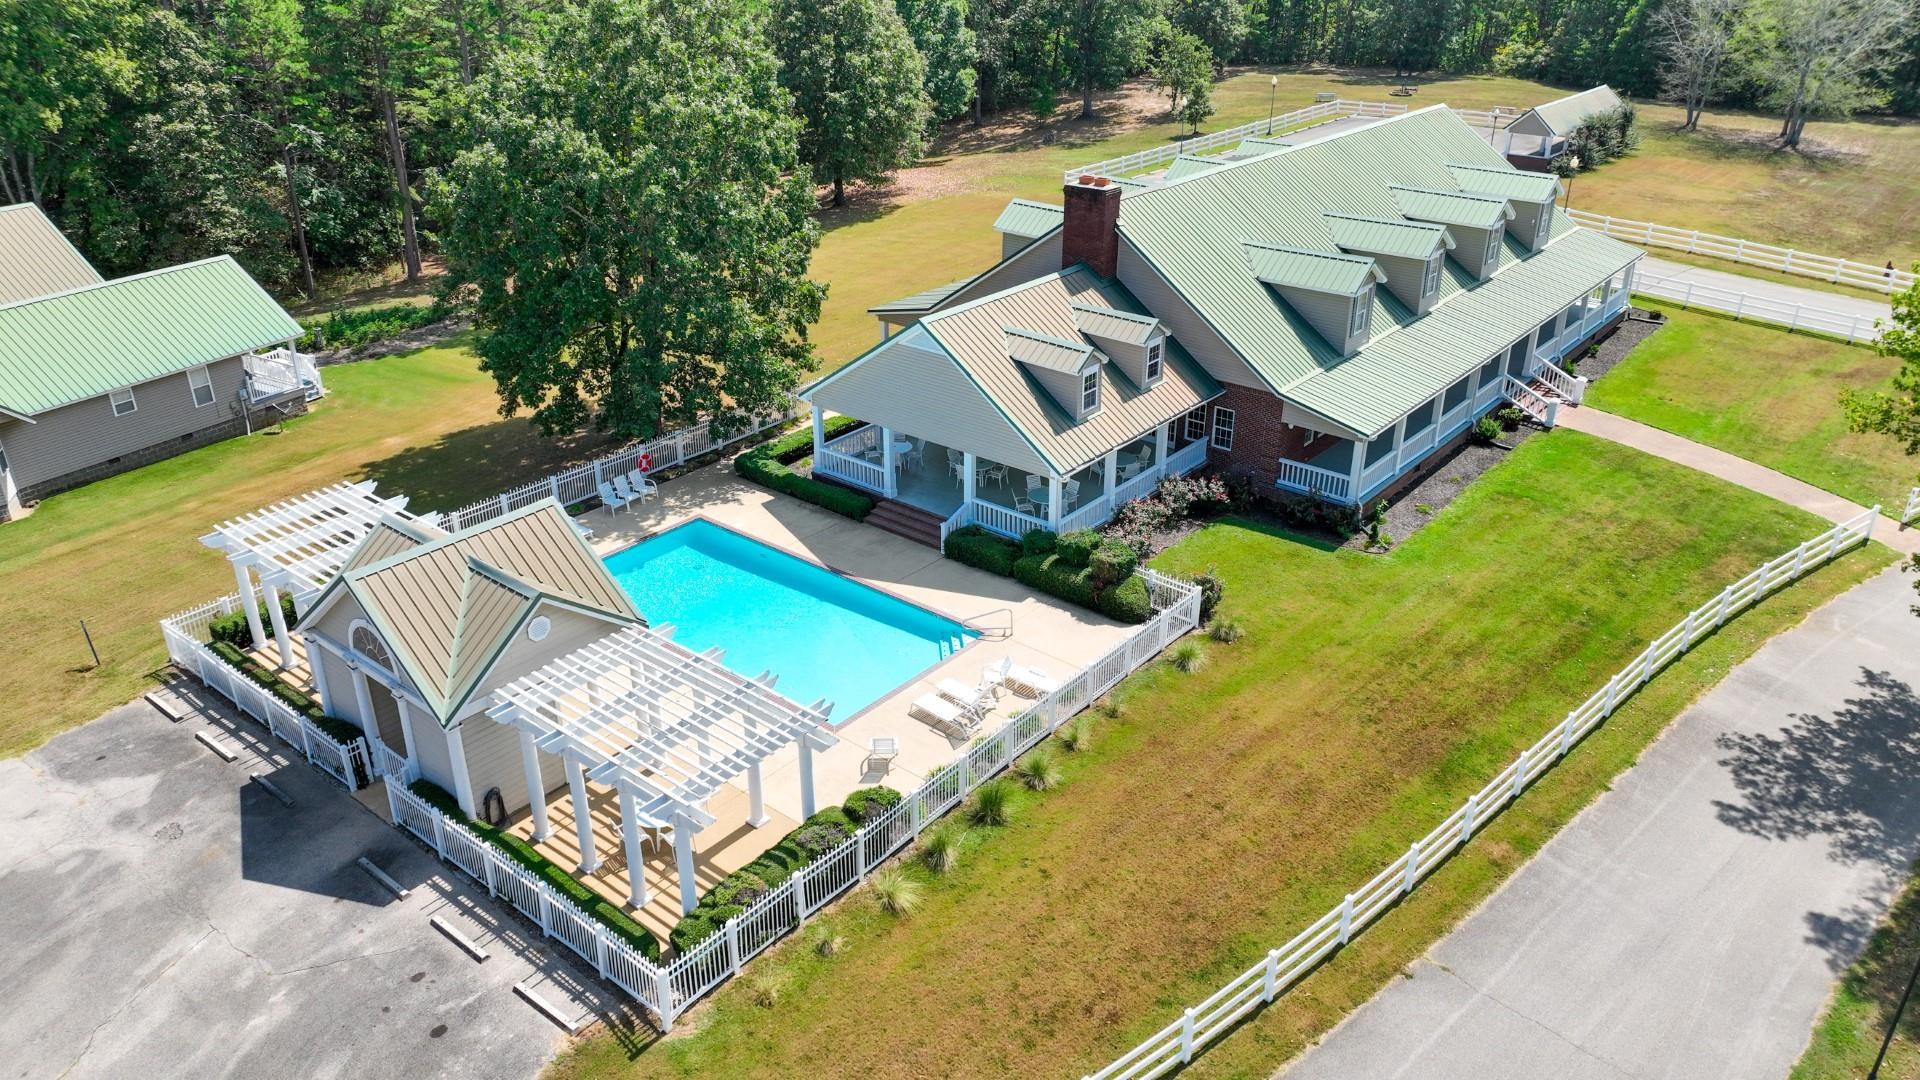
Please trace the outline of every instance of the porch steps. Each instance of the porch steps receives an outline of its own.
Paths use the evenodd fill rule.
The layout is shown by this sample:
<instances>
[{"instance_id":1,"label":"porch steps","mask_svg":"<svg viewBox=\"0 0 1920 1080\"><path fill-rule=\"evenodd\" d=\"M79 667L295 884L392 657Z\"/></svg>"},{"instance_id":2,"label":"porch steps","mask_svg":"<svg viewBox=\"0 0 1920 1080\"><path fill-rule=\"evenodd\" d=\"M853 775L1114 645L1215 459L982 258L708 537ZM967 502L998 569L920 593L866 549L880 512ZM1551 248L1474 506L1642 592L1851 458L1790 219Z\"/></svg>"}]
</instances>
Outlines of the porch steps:
<instances>
[{"instance_id":1,"label":"porch steps","mask_svg":"<svg viewBox=\"0 0 1920 1080\"><path fill-rule=\"evenodd\" d=\"M898 536L937 549L940 545L940 529L944 519L936 514L896 500L880 499L874 509L865 520L866 524L871 525Z\"/></svg>"}]
</instances>

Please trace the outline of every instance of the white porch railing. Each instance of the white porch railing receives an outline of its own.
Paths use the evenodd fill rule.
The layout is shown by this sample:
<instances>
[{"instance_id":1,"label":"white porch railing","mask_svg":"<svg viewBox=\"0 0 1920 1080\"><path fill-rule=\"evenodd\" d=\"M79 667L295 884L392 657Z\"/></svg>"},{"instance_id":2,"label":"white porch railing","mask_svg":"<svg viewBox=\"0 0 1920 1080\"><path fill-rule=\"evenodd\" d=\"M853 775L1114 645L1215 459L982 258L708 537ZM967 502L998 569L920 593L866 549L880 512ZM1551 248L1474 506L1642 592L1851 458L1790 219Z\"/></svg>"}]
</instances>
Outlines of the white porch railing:
<instances>
[{"instance_id":1,"label":"white porch railing","mask_svg":"<svg viewBox=\"0 0 1920 1080\"><path fill-rule=\"evenodd\" d=\"M1403 471L1423 458L1438 445L1439 428L1437 423L1430 423L1418 432L1404 436L1396 453L1398 464L1398 471Z\"/></svg>"},{"instance_id":2,"label":"white porch railing","mask_svg":"<svg viewBox=\"0 0 1920 1080\"><path fill-rule=\"evenodd\" d=\"M1047 520L995 503L977 499L966 508L970 510L969 524L976 524L990 531L1012 538L1018 539L1033 529L1046 529L1050 527Z\"/></svg>"},{"instance_id":3,"label":"white porch railing","mask_svg":"<svg viewBox=\"0 0 1920 1080\"><path fill-rule=\"evenodd\" d=\"M817 475L825 475L863 488L879 494L885 494L883 465L830 450L822 450L813 460L812 470Z\"/></svg>"},{"instance_id":4,"label":"white porch railing","mask_svg":"<svg viewBox=\"0 0 1920 1080\"><path fill-rule=\"evenodd\" d=\"M1408 105L1397 103L1360 102L1342 99L1311 105L1266 119L1255 121L1162 146L1152 148L1065 171L1064 179L1068 182L1087 174L1117 178L1124 178L1165 165L1181 154L1200 154L1225 147L1236 146L1247 137L1271 133L1280 134L1304 125L1346 117L1385 117L1407 112Z\"/></svg>"},{"instance_id":5,"label":"white porch railing","mask_svg":"<svg viewBox=\"0 0 1920 1080\"><path fill-rule=\"evenodd\" d=\"M1487 784L1399 858L1294 937L1093 1076L1089 1080L1132 1080L1163 1075L1193 1060L1198 1051L1300 980L1411 892L1480 829L1662 669L1733 616L1844 551L1870 539L1878 506L1766 563L1693 610L1658 638Z\"/></svg>"},{"instance_id":6,"label":"white porch railing","mask_svg":"<svg viewBox=\"0 0 1920 1080\"><path fill-rule=\"evenodd\" d=\"M1463 430L1473 421L1475 413L1473 397L1470 393L1450 411L1443 413L1438 424L1439 433L1437 442L1444 443Z\"/></svg>"},{"instance_id":7,"label":"white porch railing","mask_svg":"<svg viewBox=\"0 0 1920 1080\"><path fill-rule=\"evenodd\" d=\"M243 360L243 367L249 377L250 393L255 402L301 389L306 401L318 400L325 392L324 385L317 368L310 356L285 347L248 355Z\"/></svg>"},{"instance_id":8,"label":"white porch railing","mask_svg":"<svg viewBox=\"0 0 1920 1080\"><path fill-rule=\"evenodd\" d=\"M1186 475L1204 466L1207 460L1208 446L1206 440L1196 440L1172 452L1168 456L1163 469L1163 475Z\"/></svg>"},{"instance_id":9,"label":"white porch railing","mask_svg":"<svg viewBox=\"0 0 1920 1080\"><path fill-rule=\"evenodd\" d=\"M1618 239L1645 246L1683 251L1881 292L1897 292L1912 286L1917 278L1910 269L1892 269L1852 260L1648 222L1608 216L1571 208L1566 212L1577 223Z\"/></svg>"},{"instance_id":10,"label":"white porch railing","mask_svg":"<svg viewBox=\"0 0 1920 1080\"><path fill-rule=\"evenodd\" d=\"M1282 457L1278 462L1277 485L1286 489L1306 494L1316 494L1333 501L1352 502L1351 477L1322 467ZM1364 444L1355 443L1352 450L1356 454L1364 454Z\"/></svg>"},{"instance_id":11,"label":"white porch railing","mask_svg":"<svg viewBox=\"0 0 1920 1080\"><path fill-rule=\"evenodd\" d=\"M1151 494L1165 474L1157 468L1143 471L1131 478L1117 481L1113 493L1112 500L1115 507L1123 505L1127 502Z\"/></svg>"},{"instance_id":12,"label":"white porch railing","mask_svg":"<svg viewBox=\"0 0 1920 1080\"><path fill-rule=\"evenodd\" d=\"M230 699L236 708L262 722L275 736L302 753L303 758L352 790L359 786L358 778L374 776L367 743L362 737L342 745L299 712L219 657L201 640L212 617L239 610L240 600L236 593L163 619L161 625L169 657L176 669L197 676L204 685Z\"/></svg>"},{"instance_id":13,"label":"white porch railing","mask_svg":"<svg viewBox=\"0 0 1920 1080\"><path fill-rule=\"evenodd\" d=\"M1807 330L1842 338L1849 344L1874 341L1880 336L1880 319L1798 303L1790 304L1744 292L1738 292L1692 281L1679 281L1669 278L1636 277L1632 290L1645 295L1677 302L1683 307L1701 307L1732 315L1737 320L1753 320L1781 326L1790 331Z\"/></svg>"},{"instance_id":14,"label":"white porch railing","mask_svg":"<svg viewBox=\"0 0 1920 1080\"><path fill-rule=\"evenodd\" d=\"M1061 519L1060 532L1065 533L1094 527L1105 522L1111 517L1114 504L1104 494L1065 514Z\"/></svg>"},{"instance_id":15,"label":"white porch railing","mask_svg":"<svg viewBox=\"0 0 1920 1080\"><path fill-rule=\"evenodd\" d=\"M1397 454L1389 452L1383 454L1379 461L1363 466L1358 496L1363 499L1371 495L1398 474L1399 459ZM1361 447L1357 450L1364 455L1365 448Z\"/></svg>"},{"instance_id":16,"label":"white porch railing","mask_svg":"<svg viewBox=\"0 0 1920 1080\"><path fill-rule=\"evenodd\" d=\"M1583 377L1571 375L1550 361L1544 361L1534 374L1569 403L1579 405L1583 399L1589 380Z\"/></svg>"},{"instance_id":17,"label":"white porch railing","mask_svg":"<svg viewBox=\"0 0 1920 1080\"><path fill-rule=\"evenodd\" d=\"M1559 403L1536 393L1530 386L1508 375L1502 384L1502 391L1505 398L1544 426L1550 428L1556 424Z\"/></svg>"}]
</instances>

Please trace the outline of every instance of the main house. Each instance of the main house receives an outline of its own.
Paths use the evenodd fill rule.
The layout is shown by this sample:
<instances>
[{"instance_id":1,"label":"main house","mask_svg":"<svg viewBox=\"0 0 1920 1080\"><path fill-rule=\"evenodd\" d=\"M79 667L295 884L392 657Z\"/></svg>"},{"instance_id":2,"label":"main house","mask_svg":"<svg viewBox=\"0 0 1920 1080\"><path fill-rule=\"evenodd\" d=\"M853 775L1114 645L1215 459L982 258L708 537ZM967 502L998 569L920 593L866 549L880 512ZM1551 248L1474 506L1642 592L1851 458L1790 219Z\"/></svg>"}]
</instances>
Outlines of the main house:
<instances>
[{"instance_id":1,"label":"main house","mask_svg":"<svg viewBox=\"0 0 1920 1080\"><path fill-rule=\"evenodd\" d=\"M1550 424L1561 401L1577 401L1585 385L1552 363L1620 319L1639 250L1574 225L1555 205L1559 180L1518 170L1450 110L1438 105L1316 141L1255 139L1221 158L1183 158L1149 181L1083 175L1066 182L1063 207L1016 199L998 219L1004 258L977 276L870 309L883 324L880 345L800 392L815 408L814 474L875 493L947 528L971 522L1008 535L1094 526L1163 477L1211 464L1276 489L1357 505L1385 494L1466 433L1475 418L1510 401ZM830 411L870 422L829 442L821 418Z\"/></svg>"},{"instance_id":2,"label":"main house","mask_svg":"<svg viewBox=\"0 0 1920 1080\"><path fill-rule=\"evenodd\" d=\"M322 390L311 361L291 350L302 328L231 259L225 256L105 281L35 205L0 206L0 523L45 496L248 430L252 425L300 410Z\"/></svg>"}]
</instances>

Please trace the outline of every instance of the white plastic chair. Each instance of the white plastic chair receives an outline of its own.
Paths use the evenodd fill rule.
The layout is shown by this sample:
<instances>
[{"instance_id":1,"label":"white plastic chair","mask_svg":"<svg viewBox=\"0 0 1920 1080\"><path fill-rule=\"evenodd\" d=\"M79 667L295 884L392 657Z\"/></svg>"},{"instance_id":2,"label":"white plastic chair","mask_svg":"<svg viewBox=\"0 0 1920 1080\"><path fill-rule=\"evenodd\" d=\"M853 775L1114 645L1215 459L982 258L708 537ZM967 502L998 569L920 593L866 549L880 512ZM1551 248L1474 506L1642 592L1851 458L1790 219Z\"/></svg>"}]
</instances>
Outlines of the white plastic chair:
<instances>
[{"instance_id":1,"label":"white plastic chair","mask_svg":"<svg viewBox=\"0 0 1920 1080\"><path fill-rule=\"evenodd\" d=\"M634 469L627 474L627 478L633 490L641 501L658 496L658 484L647 477L640 469Z\"/></svg>"},{"instance_id":2,"label":"white plastic chair","mask_svg":"<svg viewBox=\"0 0 1920 1080\"><path fill-rule=\"evenodd\" d=\"M1077 503L1081 486L1079 480L1069 479L1064 482L1063 501L1063 509L1072 507Z\"/></svg>"},{"instance_id":3,"label":"white plastic chair","mask_svg":"<svg viewBox=\"0 0 1920 1080\"><path fill-rule=\"evenodd\" d=\"M992 685L984 683L974 686L969 686L951 677L941 679L936 685L936 693L962 707L978 711L983 711L991 707L995 700Z\"/></svg>"},{"instance_id":4,"label":"white plastic chair","mask_svg":"<svg viewBox=\"0 0 1920 1080\"><path fill-rule=\"evenodd\" d=\"M609 478L612 485L616 492L621 498L623 505L630 504L639 500L640 496L629 482L625 474L616 474Z\"/></svg>"},{"instance_id":5,"label":"white plastic chair","mask_svg":"<svg viewBox=\"0 0 1920 1080\"><path fill-rule=\"evenodd\" d=\"M1000 683L1021 696L1036 699L1059 690L1062 684L1060 680L1039 669L1017 663L1009 657L988 668L986 675L997 679Z\"/></svg>"},{"instance_id":6,"label":"white plastic chair","mask_svg":"<svg viewBox=\"0 0 1920 1080\"><path fill-rule=\"evenodd\" d=\"M927 694L915 699L909 707L910 714L953 728L963 733L970 733L981 722L978 713L963 707L938 694Z\"/></svg>"},{"instance_id":7,"label":"white plastic chair","mask_svg":"<svg viewBox=\"0 0 1920 1080\"><path fill-rule=\"evenodd\" d=\"M603 504L611 515L616 512L630 501L630 497L624 497L618 492L606 481L602 481L597 484L597 492Z\"/></svg>"},{"instance_id":8,"label":"white plastic chair","mask_svg":"<svg viewBox=\"0 0 1920 1080\"><path fill-rule=\"evenodd\" d=\"M956 481L963 480L964 458L963 453L958 449L950 447L945 450L949 472Z\"/></svg>"}]
</instances>

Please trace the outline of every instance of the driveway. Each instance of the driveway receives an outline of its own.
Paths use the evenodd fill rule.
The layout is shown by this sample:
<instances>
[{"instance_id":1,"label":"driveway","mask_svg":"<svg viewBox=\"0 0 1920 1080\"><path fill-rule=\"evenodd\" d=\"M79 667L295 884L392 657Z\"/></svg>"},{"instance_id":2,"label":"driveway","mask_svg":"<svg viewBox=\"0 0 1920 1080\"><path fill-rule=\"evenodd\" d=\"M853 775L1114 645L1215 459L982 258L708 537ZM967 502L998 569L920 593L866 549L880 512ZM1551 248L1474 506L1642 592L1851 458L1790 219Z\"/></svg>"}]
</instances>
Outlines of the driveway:
<instances>
[{"instance_id":1,"label":"driveway","mask_svg":"<svg viewBox=\"0 0 1920 1080\"><path fill-rule=\"evenodd\" d=\"M20 758L0 763L0 908L0 984L7 988L0 1015L1 1077L397 1076L526 1077L537 1072L563 1044L564 1031L512 992L522 979L569 1018L618 1005L460 877L252 725L205 710L176 725L146 703L135 701ZM428 923L435 913L450 919L492 953L477 963ZM355 864L364 854L414 892L399 901ZM206 731L241 756L228 764L195 740ZM247 776L262 773L296 803L290 809Z\"/></svg>"},{"instance_id":2,"label":"driveway","mask_svg":"<svg viewBox=\"0 0 1920 1080\"><path fill-rule=\"evenodd\" d=\"M1774 639L1688 710L1611 789L1555 837L1476 913L1283 1073L1287 1080L1422 1078L1426 1080L1616 1080L1622 1078L1760 1080L1783 1077L1797 1059L1837 974L1855 958L1920 849L1920 619L1912 615L1912 577L1891 569L1827 604L1796 629Z\"/></svg>"},{"instance_id":3,"label":"driveway","mask_svg":"<svg viewBox=\"0 0 1920 1080\"><path fill-rule=\"evenodd\" d=\"M1741 274L1735 268L1740 264L1731 264L1728 271L1703 268L1664 260L1650 254L1641 262L1636 281L1662 280L1682 284L1689 282L1731 292L1743 292L1785 305L1800 305L1868 320L1876 319L1891 320L1891 307L1887 301L1871 299L1827 289L1818 279L1806 279L1807 285L1793 285Z\"/></svg>"}]
</instances>

